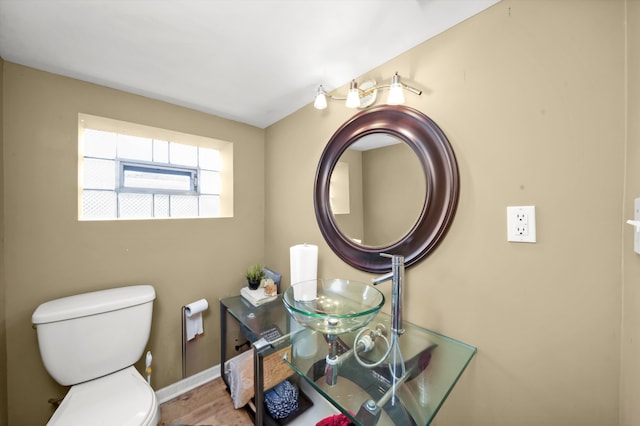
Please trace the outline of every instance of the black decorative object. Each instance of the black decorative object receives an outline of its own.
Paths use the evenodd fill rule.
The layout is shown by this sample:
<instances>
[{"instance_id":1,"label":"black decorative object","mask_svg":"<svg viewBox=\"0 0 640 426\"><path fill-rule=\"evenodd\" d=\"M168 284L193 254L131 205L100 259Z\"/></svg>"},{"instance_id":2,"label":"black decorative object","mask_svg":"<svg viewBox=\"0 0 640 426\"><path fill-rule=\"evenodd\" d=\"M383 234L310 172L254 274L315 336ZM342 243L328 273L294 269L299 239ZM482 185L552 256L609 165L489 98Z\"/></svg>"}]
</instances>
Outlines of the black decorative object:
<instances>
[{"instance_id":1,"label":"black decorative object","mask_svg":"<svg viewBox=\"0 0 640 426\"><path fill-rule=\"evenodd\" d=\"M264 394L264 399L265 403L270 414L275 419L284 419L297 411L299 407L298 403L299 393L298 388L286 379Z\"/></svg>"}]
</instances>

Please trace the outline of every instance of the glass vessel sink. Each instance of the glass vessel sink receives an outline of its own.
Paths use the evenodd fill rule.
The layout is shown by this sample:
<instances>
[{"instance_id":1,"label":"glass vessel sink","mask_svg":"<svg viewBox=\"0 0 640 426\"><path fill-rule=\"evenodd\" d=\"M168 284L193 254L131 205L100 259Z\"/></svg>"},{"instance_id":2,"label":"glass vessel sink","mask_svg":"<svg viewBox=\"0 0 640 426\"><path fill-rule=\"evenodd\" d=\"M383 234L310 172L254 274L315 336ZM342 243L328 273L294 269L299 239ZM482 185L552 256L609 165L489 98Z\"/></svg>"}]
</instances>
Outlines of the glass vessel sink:
<instances>
[{"instance_id":1,"label":"glass vessel sink","mask_svg":"<svg viewBox=\"0 0 640 426\"><path fill-rule=\"evenodd\" d=\"M353 331L366 325L373 319L385 302L384 295L373 286L355 281L339 279L318 279L296 284L285 291L283 297L284 306L298 323L311 329L327 335L336 335ZM317 298L309 301L294 300L294 289L296 285L315 286Z\"/></svg>"}]
</instances>

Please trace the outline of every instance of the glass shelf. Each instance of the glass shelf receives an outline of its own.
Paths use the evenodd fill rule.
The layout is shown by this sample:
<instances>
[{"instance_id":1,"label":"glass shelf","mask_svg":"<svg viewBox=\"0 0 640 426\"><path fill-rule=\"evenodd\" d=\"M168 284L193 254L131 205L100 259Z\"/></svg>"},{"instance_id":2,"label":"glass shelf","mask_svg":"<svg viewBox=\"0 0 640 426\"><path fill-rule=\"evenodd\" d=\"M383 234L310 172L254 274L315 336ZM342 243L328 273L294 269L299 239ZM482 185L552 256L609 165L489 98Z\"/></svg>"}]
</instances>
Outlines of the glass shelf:
<instances>
[{"instance_id":1,"label":"glass shelf","mask_svg":"<svg viewBox=\"0 0 640 426\"><path fill-rule=\"evenodd\" d=\"M325 369L328 344L324 335L300 326L289 316L280 297L274 301L255 308L240 297L226 298L221 301L228 311L242 326L252 342L259 341L258 352L262 357L291 346L290 354L284 361L330 403L357 425L426 425L430 424L475 353L475 347L404 321L405 332L399 339L401 351L408 371L408 378L392 392L392 376L386 363L372 368L365 368L352 356L347 357L339 364L337 381L332 385L327 384ZM377 422L372 424L371 417L357 414L368 400L378 402L385 397L389 397ZM363 362L372 363L378 361L388 348L382 338L377 338L373 350L359 355ZM352 348L358 331L338 335L339 354ZM367 327L374 329L379 323L390 331L390 316L380 311ZM278 333L273 334L275 328Z\"/></svg>"}]
</instances>

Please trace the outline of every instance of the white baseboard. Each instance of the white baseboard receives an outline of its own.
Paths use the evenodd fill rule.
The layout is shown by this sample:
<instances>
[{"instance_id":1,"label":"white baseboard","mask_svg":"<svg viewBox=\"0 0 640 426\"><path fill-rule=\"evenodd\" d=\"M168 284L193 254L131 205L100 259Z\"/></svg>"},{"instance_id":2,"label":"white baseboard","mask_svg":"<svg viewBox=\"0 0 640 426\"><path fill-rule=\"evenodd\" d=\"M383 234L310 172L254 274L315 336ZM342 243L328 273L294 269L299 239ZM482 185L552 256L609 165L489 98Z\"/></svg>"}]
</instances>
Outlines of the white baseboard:
<instances>
[{"instance_id":1,"label":"white baseboard","mask_svg":"<svg viewBox=\"0 0 640 426\"><path fill-rule=\"evenodd\" d=\"M156 391L156 395L159 405L175 398L186 392L220 377L220 365L216 365L208 369L202 371Z\"/></svg>"}]
</instances>

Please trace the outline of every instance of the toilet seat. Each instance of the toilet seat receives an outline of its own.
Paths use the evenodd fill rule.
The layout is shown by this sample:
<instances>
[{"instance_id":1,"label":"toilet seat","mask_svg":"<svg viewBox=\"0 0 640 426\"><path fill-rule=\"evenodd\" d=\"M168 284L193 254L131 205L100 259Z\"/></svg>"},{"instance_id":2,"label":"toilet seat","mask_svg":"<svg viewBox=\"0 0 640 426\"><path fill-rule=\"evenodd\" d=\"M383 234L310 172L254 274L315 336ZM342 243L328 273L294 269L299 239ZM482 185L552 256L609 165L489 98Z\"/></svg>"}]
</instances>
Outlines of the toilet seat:
<instances>
[{"instance_id":1,"label":"toilet seat","mask_svg":"<svg viewBox=\"0 0 640 426\"><path fill-rule=\"evenodd\" d=\"M158 402L155 393L134 367L130 366L115 373L93 380L72 386L60 405L46 426L75 426L98 425L110 426L114 425L129 426L143 426L158 425L160 418Z\"/></svg>"}]
</instances>

